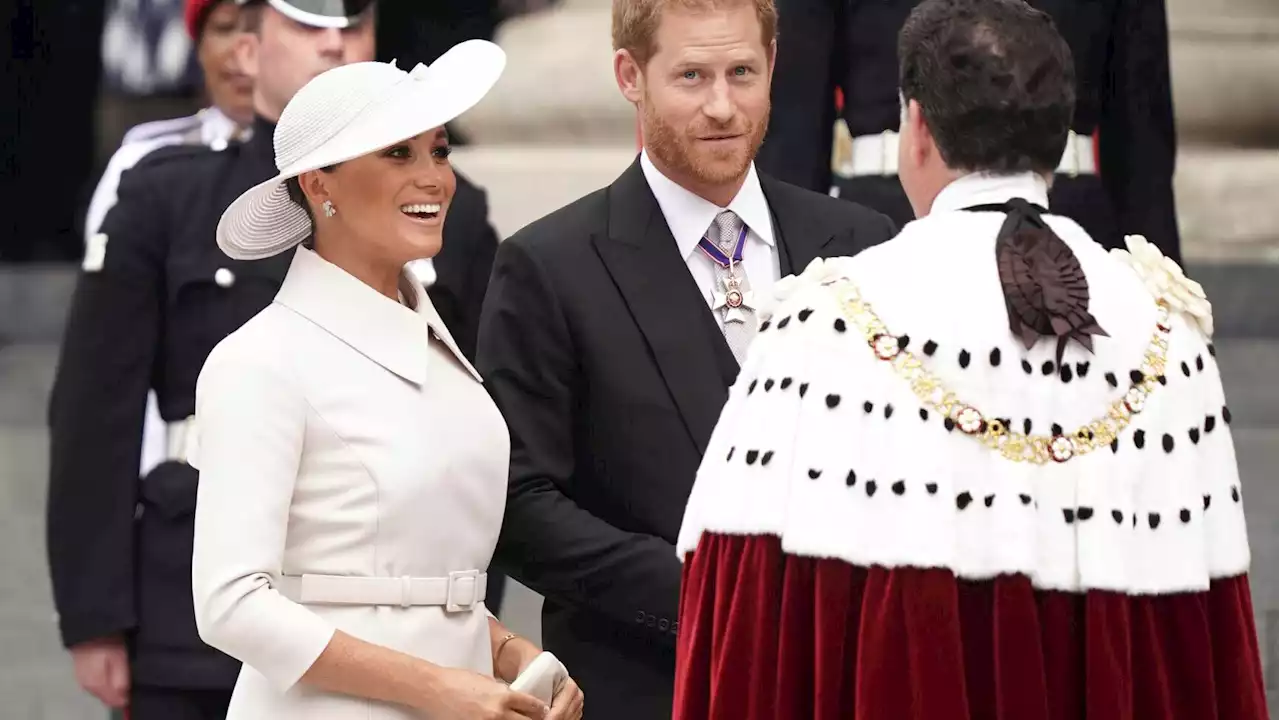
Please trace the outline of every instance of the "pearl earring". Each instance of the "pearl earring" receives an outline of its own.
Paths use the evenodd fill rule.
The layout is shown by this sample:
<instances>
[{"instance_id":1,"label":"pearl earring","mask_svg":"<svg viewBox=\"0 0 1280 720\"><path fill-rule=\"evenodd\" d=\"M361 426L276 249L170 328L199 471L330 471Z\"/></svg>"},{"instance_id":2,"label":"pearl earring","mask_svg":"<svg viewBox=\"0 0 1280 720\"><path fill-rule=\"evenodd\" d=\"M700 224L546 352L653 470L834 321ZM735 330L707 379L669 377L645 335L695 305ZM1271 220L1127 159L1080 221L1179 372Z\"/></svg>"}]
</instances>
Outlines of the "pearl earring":
<instances>
[{"instance_id":1,"label":"pearl earring","mask_svg":"<svg viewBox=\"0 0 1280 720\"><path fill-rule=\"evenodd\" d=\"M322 206L324 213L326 217L330 217L334 216L337 212L331 200L325 200Z\"/></svg>"}]
</instances>

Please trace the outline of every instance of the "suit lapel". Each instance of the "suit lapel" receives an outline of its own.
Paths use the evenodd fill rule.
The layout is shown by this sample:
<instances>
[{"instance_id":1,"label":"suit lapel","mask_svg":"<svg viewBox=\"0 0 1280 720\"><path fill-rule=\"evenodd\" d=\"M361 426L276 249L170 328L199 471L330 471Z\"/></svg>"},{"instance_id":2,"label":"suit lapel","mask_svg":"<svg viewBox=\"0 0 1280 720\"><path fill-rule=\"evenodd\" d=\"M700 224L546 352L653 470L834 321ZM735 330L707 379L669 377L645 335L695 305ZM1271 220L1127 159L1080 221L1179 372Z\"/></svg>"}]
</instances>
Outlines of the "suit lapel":
<instances>
[{"instance_id":1,"label":"suit lapel","mask_svg":"<svg viewBox=\"0 0 1280 720\"><path fill-rule=\"evenodd\" d=\"M782 277L801 273L814 258L826 256L827 247L837 237L823 225L823 218L811 212L806 212L795 193L796 189L766 175L760 174L761 186L773 216L775 225L775 240L778 245L780 273Z\"/></svg>"},{"instance_id":2,"label":"suit lapel","mask_svg":"<svg viewBox=\"0 0 1280 720\"><path fill-rule=\"evenodd\" d=\"M593 237L597 251L646 341L666 385L697 448L702 453L719 416L730 385L738 372L737 363L694 281L637 161L608 189L608 235Z\"/></svg>"}]
</instances>

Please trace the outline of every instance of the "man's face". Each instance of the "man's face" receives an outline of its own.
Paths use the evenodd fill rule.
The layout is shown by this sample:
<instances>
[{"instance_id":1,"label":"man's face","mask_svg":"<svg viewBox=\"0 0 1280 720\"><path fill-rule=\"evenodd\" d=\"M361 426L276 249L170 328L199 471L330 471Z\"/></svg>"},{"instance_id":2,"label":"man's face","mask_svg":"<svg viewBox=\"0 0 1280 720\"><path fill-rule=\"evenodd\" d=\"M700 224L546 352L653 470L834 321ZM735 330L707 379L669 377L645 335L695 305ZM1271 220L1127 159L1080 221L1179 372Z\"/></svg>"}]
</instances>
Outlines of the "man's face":
<instances>
[{"instance_id":1,"label":"man's face","mask_svg":"<svg viewBox=\"0 0 1280 720\"><path fill-rule=\"evenodd\" d=\"M661 168L682 184L711 187L738 182L746 173L766 133L770 108L770 86L774 47L763 44L761 27L750 2L731 9L696 12L670 10L663 13L656 37L656 51L640 72L637 87L640 91L638 102L646 149Z\"/></svg>"},{"instance_id":2,"label":"man's face","mask_svg":"<svg viewBox=\"0 0 1280 720\"><path fill-rule=\"evenodd\" d=\"M313 78L332 68L356 62L371 61L375 58L375 39L373 10L366 11L365 16L357 25L343 29L321 28L299 23L268 6L264 8L260 30L245 63L245 70L253 76L263 101L271 107L261 109L278 115L298 91Z\"/></svg>"}]
</instances>

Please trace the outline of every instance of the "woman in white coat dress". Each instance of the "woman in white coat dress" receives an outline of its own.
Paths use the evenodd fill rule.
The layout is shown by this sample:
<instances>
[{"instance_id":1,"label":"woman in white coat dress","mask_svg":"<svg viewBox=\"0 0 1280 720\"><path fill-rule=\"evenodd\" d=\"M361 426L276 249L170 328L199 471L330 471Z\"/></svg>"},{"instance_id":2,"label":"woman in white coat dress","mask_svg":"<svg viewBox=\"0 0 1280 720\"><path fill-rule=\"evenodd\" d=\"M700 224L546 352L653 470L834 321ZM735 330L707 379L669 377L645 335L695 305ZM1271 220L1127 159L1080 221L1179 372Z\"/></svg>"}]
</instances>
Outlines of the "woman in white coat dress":
<instances>
[{"instance_id":1,"label":"woman in white coat dress","mask_svg":"<svg viewBox=\"0 0 1280 720\"><path fill-rule=\"evenodd\" d=\"M198 380L194 462L200 474L193 563L193 592L198 628L204 641L244 662L229 710L229 720L406 720L410 718L579 718L583 695L563 671L551 705L506 686L540 653L533 644L506 631L484 607L485 573L503 519L508 455L508 430L473 369L459 352L420 284L406 276L405 263L434 255L441 248L443 221L455 186L443 125L479 101L499 76L506 58L493 44L472 40L408 74L387 63L359 63L329 70L304 87L284 110L274 135L278 176L246 192L227 209L217 230L218 245L233 259L251 261L291 250L292 264L275 302L215 347Z\"/></svg>"}]
</instances>

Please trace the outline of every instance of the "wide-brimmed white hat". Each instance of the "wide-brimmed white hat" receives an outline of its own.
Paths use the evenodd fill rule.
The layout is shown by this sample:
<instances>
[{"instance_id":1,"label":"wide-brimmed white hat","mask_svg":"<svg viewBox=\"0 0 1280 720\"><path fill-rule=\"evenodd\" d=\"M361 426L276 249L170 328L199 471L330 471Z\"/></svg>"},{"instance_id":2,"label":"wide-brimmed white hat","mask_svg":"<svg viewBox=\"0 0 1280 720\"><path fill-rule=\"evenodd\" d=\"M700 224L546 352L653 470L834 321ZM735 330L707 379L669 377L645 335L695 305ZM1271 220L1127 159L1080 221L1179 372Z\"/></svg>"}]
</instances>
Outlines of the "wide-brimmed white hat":
<instances>
[{"instance_id":1,"label":"wide-brimmed white hat","mask_svg":"<svg viewBox=\"0 0 1280 720\"><path fill-rule=\"evenodd\" d=\"M506 55L495 43L471 39L452 48L428 67L420 64L408 73L389 63L363 62L337 67L315 77L296 94L283 111L274 132L275 161L280 174L244 192L223 213L216 232L217 245L231 258L245 260L266 258L293 247L312 234L312 223L307 213L288 197L285 181L302 173L338 164L401 142L453 120L479 102L494 85L505 66Z\"/></svg>"}]
</instances>

